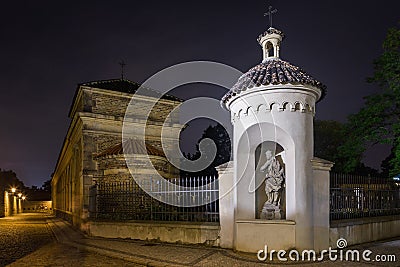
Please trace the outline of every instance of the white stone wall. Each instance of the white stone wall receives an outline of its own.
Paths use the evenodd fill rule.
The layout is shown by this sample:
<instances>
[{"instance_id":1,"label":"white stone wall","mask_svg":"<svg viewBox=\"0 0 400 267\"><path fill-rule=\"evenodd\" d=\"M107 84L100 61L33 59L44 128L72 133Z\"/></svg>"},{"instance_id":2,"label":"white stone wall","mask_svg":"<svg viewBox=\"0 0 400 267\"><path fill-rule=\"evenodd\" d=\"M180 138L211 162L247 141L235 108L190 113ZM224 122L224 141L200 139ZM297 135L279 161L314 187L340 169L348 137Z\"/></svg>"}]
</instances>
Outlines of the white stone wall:
<instances>
[{"instance_id":1,"label":"white stone wall","mask_svg":"<svg viewBox=\"0 0 400 267\"><path fill-rule=\"evenodd\" d=\"M269 85L252 88L231 99L227 105L231 112L231 116L234 129L234 143L233 147L235 166L235 172L234 181L236 185L235 192L237 199L237 205L235 209L235 220L249 220L256 218L255 199L255 151L258 145L266 141L275 142L284 148L284 162L286 166L286 220L295 222L295 248L306 249L314 248L313 170L311 161L313 157L313 118L315 111L315 102L320 96L320 90L314 87L299 85ZM240 231L235 231L236 235L242 235ZM236 236L236 241L241 239Z\"/></svg>"},{"instance_id":2,"label":"white stone wall","mask_svg":"<svg viewBox=\"0 0 400 267\"><path fill-rule=\"evenodd\" d=\"M331 224L330 233L329 239L330 245L333 249L337 247L336 243L339 238L345 238L348 246L358 244L370 242L397 237L400 237L400 216L386 216L384 217L377 217L348 220L337 221Z\"/></svg>"}]
</instances>

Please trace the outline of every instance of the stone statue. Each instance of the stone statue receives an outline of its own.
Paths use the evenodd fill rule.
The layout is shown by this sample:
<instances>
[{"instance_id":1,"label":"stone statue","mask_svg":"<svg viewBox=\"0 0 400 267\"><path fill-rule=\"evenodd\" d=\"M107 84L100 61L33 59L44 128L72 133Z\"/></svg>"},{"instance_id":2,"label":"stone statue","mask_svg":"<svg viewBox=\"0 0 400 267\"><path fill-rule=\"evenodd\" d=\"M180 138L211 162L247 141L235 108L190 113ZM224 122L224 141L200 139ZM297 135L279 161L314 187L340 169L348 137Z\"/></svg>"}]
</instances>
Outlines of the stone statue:
<instances>
[{"instance_id":1,"label":"stone statue","mask_svg":"<svg viewBox=\"0 0 400 267\"><path fill-rule=\"evenodd\" d=\"M269 219L281 219L281 203L282 187L285 179L284 174L284 168L282 168L278 160L273 156L271 151L267 150L265 153L267 161L261 166L260 171L265 172L265 191L267 196L267 200L264 204L264 206L260 215L260 218Z\"/></svg>"}]
</instances>

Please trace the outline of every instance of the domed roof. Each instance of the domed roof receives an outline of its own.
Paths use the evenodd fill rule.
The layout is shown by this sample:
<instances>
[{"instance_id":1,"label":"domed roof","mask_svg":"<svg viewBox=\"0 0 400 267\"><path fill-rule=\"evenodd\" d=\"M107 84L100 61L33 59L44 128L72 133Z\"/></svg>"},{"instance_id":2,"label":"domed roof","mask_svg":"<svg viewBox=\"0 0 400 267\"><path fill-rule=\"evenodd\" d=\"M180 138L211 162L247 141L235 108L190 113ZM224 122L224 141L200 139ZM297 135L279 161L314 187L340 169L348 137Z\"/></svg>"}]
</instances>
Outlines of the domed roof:
<instances>
[{"instance_id":1,"label":"domed roof","mask_svg":"<svg viewBox=\"0 0 400 267\"><path fill-rule=\"evenodd\" d=\"M285 84L302 85L309 85L320 89L322 93L320 100L326 95L326 86L314 78L299 67L293 65L276 57L272 57L265 60L261 63L252 68L238 79L238 82L225 94L221 100L222 103L226 103L231 98L250 88L269 85Z\"/></svg>"}]
</instances>

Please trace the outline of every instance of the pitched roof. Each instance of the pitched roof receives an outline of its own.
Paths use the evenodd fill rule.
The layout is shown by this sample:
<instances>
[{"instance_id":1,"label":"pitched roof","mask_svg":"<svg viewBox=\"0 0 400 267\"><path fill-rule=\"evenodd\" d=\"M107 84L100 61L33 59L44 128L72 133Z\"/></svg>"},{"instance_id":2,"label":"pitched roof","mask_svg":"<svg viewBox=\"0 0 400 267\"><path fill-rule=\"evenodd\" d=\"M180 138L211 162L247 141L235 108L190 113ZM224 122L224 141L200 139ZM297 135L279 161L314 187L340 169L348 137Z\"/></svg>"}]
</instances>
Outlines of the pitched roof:
<instances>
[{"instance_id":1,"label":"pitched roof","mask_svg":"<svg viewBox=\"0 0 400 267\"><path fill-rule=\"evenodd\" d=\"M223 97L221 101L222 103L226 103L229 99L243 91L255 87L263 85L292 84L309 85L320 89L322 93L320 100L325 96L327 87L300 68L278 58L271 58L257 65L241 76L238 81Z\"/></svg>"},{"instance_id":2,"label":"pitched roof","mask_svg":"<svg viewBox=\"0 0 400 267\"><path fill-rule=\"evenodd\" d=\"M109 90L126 93L132 94L136 93L137 89L141 86L141 84L125 79L110 79L108 80L91 81L87 82L81 83L77 86L85 86L89 87ZM167 94L165 94L160 98L175 101L183 101L177 97ZM143 86L141 90L146 96L146 92L157 92L156 90L144 87Z\"/></svg>"},{"instance_id":3,"label":"pitched roof","mask_svg":"<svg viewBox=\"0 0 400 267\"><path fill-rule=\"evenodd\" d=\"M94 157L97 158L103 157L107 156L120 155L124 154L131 155L137 154L144 155L149 155L154 156L165 157L165 155L162 151L155 147L149 144L144 144L135 139L128 139L116 145L108 148L106 150L99 154Z\"/></svg>"}]
</instances>

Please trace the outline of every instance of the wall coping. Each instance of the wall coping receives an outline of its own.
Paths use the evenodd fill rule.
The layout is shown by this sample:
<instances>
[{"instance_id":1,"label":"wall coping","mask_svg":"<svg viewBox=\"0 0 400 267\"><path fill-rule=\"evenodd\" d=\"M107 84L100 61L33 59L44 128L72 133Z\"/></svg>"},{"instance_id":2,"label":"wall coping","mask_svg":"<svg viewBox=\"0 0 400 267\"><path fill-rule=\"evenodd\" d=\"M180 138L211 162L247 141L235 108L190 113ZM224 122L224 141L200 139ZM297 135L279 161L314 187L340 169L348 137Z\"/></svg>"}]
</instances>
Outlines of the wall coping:
<instances>
[{"instance_id":1,"label":"wall coping","mask_svg":"<svg viewBox=\"0 0 400 267\"><path fill-rule=\"evenodd\" d=\"M227 162L220 165L214 168L217 170L217 171L219 175L234 173L234 162L231 160Z\"/></svg>"},{"instance_id":2,"label":"wall coping","mask_svg":"<svg viewBox=\"0 0 400 267\"><path fill-rule=\"evenodd\" d=\"M322 159L317 157L314 157L311 161L313 170L321 170L330 171L334 164L334 163L327 160Z\"/></svg>"},{"instance_id":3,"label":"wall coping","mask_svg":"<svg viewBox=\"0 0 400 267\"><path fill-rule=\"evenodd\" d=\"M383 222L400 220L400 215L394 215L390 216L386 216L368 217L363 218L347 219L332 221L330 223L330 228L336 228L349 226L366 224Z\"/></svg>"},{"instance_id":4,"label":"wall coping","mask_svg":"<svg viewBox=\"0 0 400 267\"><path fill-rule=\"evenodd\" d=\"M151 225L153 227L161 227L184 228L198 228L214 230L219 230L220 228L220 224L216 222L215 223L209 222L203 222L205 223L197 222L175 222L177 221L172 222L153 221L128 221L120 222L122 221L117 222L113 221L92 221L88 222L91 224L104 225L110 224L111 225L116 225L120 226L120 225L143 226L147 226Z\"/></svg>"},{"instance_id":5,"label":"wall coping","mask_svg":"<svg viewBox=\"0 0 400 267\"><path fill-rule=\"evenodd\" d=\"M246 220L236 220L236 223L241 223L258 224L278 224L294 225L296 224L295 221L287 220L271 220L253 219L250 219Z\"/></svg>"}]
</instances>

